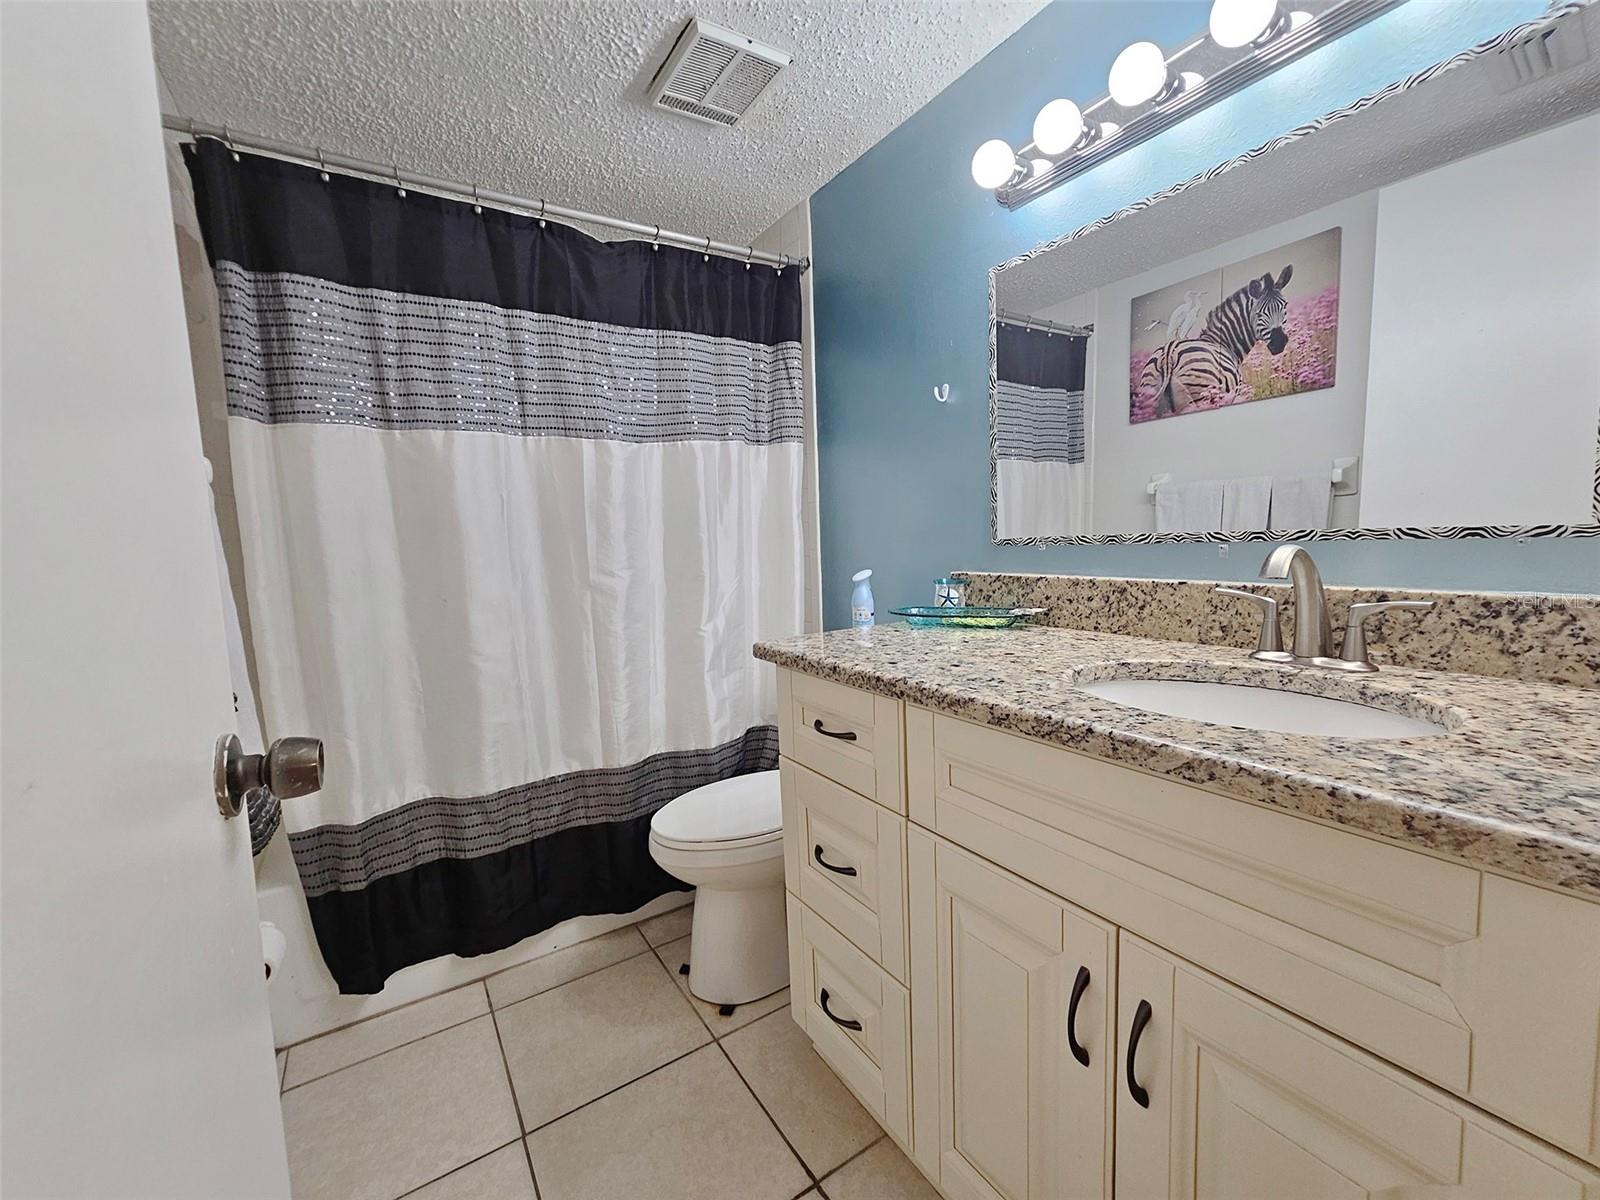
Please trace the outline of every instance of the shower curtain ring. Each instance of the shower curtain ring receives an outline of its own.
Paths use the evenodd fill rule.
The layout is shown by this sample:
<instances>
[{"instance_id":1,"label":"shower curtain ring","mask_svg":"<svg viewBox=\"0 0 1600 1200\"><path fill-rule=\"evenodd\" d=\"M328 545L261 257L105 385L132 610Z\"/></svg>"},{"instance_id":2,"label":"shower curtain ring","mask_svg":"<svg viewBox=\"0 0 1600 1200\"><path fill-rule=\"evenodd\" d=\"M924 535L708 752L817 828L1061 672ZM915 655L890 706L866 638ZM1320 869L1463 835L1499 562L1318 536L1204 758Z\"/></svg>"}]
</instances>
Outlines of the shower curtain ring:
<instances>
[{"instance_id":1,"label":"shower curtain ring","mask_svg":"<svg viewBox=\"0 0 1600 1200\"><path fill-rule=\"evenodd\" d=\"M230 152L233 161L237 162L241 161L240 154L234 146L231 137L228 126L225 123L222 128L223 138L224 143Z\"/></svg>"},{"instance_id":2,"label":"shower curtain ring","mask_svg":"<svg viewBox=\"0 0 1600 1200\"><path fill-rule=\"evenodd\" d=\"M659 239L660 237L660 227L658 223L654 228L652 236L652 245L653 251L659 251L660 245Z\"/></svg>"},{"instance_id":3,"label":"shower curtain ring","mask_svg":"<svg viewBox=\"0 0 1600 1200\"><path fill-rule=\"evenodd\" d=\"M754 251L754 247L751 243L747 248L747 252L745 268L748 272L751 268Z\"/></svg>"},{"instance_id":4,"label":"shower curtain ring","mask_svg":"<svg viewBox=\"0 0 1600 1200\"><path fill-rule=\"evenodd\" d=\"M407 194L397 163L391 163L392 167L397 189L397 194L399 198L406 198Z\"/></svg>"},{"instance_id":5,"label":"shower curtain ring","mask_svg":"<svg viewBox=\"0 0 1600 1200\"><path fill-rule=\"evenodd\" d=\"M319 175L322 182L328 182L330 177L326 167L323 150L319 145L316 149L319 168Z\"/></svg>"},{"instance_id":6,"label":"shower curtain ring","mask_svg":"<svg viewBox=\"0 0 1600 1200\"><path fill-rule=\"evenodd\" d=\"M539 224L540 228L546 228L547 224L545 218L546 206L546 202L542 197L539 202Z\"/></svg>"},{"instance_id":7,"label":"shower curtain ring","mask_svg":"<svg viewBox=\"0 0 1600 1200\"><path fill-rule=\"evenodd\" d=\"M475 213L481 214L482 210L479 192L479 186L474 184L472 189L473 199L474 200L473 209Z\"/></svg>"},{"instance_id":8,"label":"shower curtain ring","mask_svg":"<svg viewBox=\"0 0 1600 1200\"><path fill-rule=\"evenodd\" d=\"M707 235L705 239L704 261L709 262L712 239Z\"/></svg>"}]
</instances>

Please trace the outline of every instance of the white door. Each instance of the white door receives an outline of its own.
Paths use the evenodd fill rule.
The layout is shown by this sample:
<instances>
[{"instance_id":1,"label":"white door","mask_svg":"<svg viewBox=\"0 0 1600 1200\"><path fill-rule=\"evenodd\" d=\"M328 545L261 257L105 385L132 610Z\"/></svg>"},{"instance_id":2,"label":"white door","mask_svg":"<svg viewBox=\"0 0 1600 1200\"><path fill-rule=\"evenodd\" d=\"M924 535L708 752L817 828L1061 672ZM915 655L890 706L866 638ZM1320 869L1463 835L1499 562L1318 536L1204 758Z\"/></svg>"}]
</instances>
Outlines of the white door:
<instances>
[{"instance_id":1,"label":"white door","mask_svg":"<svg viewBox=\"0 0 1600 1200\"><path fill-rule=\"evenodd\" d=\"M1593 1200L1600 1195L1600 1173L1259 999L1123 932L1119 952L1119 1047L1129 1069L1118 1090L1115 1187L1118 1200L1501 1200Z\"/></svg>"},{"instance_id":2,"label":"white door","mask_svg":"<svg viewBox=\"0 0 1600 1200\"><path fill-rule=\"evenodd\" d=\"M162 148L154 69L143 3L0 4L3 69L3 192L0 270L4 314L0 393L0 611L3 615L3 767L0 771L0 1072L0 1189L9 1200L286 1198L289 1192L245 820L221 818L209 786L212 742L233 724L221 608Z\"/></svg>"},{"instance_id":3,"label":"white door","mask_svg":"<svg viewBox=\"0 0 1600 1200\"><path fill-rule=\"evenodd\" d=\"M913 854L913 911L931 918L913 944L913 954L936 957L938 1044L916 1045L917 1069L936 1072L939 1107L937 1163L939 1182L951 1200L1098 1200L1111 1194L1110 1124L1116 928L945 843L936 843L933 855Z\"/></svg>"}]
</instances>

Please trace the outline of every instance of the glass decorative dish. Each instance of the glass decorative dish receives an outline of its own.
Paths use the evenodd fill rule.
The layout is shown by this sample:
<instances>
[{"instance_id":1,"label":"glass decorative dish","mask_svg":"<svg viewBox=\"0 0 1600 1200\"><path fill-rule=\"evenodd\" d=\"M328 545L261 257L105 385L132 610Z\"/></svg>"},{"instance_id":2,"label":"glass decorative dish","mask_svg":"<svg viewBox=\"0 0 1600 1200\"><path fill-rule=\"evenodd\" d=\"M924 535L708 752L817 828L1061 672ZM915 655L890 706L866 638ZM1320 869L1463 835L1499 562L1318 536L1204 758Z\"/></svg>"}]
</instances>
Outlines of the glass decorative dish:
<instances>
[{"instance_id":1,"label":"glass decorative dish","mask_svg":"<svg viewBox=\"0 0 1600 1200\"><path fill-rule=\"evenodd\" d=\"M1011 608L968 606L955 607L912 606L891 610L892 615L904 618L909 625L920 628L942 627L978 629L995 629L1008 628L1045 612L1044 608Z\"/></svg>"}]
</instances>

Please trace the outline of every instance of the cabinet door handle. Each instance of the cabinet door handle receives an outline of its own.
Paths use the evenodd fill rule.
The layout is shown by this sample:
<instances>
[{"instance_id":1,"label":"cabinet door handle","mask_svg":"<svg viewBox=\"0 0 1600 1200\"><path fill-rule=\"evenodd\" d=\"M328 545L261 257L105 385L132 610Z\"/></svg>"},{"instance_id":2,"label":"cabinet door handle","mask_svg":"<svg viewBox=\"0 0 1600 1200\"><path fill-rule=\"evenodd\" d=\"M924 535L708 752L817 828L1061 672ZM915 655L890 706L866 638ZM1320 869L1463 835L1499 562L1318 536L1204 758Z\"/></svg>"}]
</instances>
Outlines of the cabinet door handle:
<instances>
[{"instance_id":1,"label":"cabinet door handle","mask_svg":"<svg viewBox=\"0 0 1600 1200\"><path fill-rule=\"evenodd\" d=\"M814 730L825 737L848 741L857 741L857 734L853 731L833 731L826 729L820 718L813 721Z\"/></svg>"},{"instance_id":2,"label":"cabinet door handle","mask_svg":"<svg viewBox=\"0 0 1600 1200\"><path fill-rule=\"evenodd\" d=\"M846 1029L854 1031L861 1031L863 1027L860 1021L843 1019L832 1012L829 1006L829 994L826 988L820 990L820 1003L823 1011L834 1023Z\"/></svg>"},{"instance_id":3,"label":"cabinet door handle","mask_svg":"<svg viewBox=\"0 0 1600 1200\"><path fill-rule=\"evenodd\" d=\"M1140 1107L1149 1108L1150 1100L1147 1090L1139 1084L1135 1076L1135 1055L1142 1035L1153 1015L1152 1007L1147 1000L1141 1000L1136 1009L1130 1032L1126 1058L1126 1082L1130 1095Z\"/></svg>"},{"instance_id":4,"label":"cabinet door handle","mask_svg":"<svg viewBox=\"0 0 1600 1200\"><path fill-rule=\"evenodd\" d=\"M1071 992L1067 1015L1066 1028L1067 1038L1072 1055L1080 1064L1086 1067L1090 1065L1090 1056L1087 1048L1080 1044L1076 1037L1075 1028L1076 1017L1080 1002L1091 981L1091 974L1087 966L1079 966Z\"/></svg>"},{"instance_id":5,"label":"cabinet door handle","mask_svg":"<svg viewBox=\"0 0 1600 1200\"><path fill-rule=\"evenodd\" d=\"M848 866L836 866L829 863L824 859L822 847L818 843L814 848L814 859L817 864L828 871L848 876L856 876L858 873L856 868Z\"/></svg>"}]
</instances>

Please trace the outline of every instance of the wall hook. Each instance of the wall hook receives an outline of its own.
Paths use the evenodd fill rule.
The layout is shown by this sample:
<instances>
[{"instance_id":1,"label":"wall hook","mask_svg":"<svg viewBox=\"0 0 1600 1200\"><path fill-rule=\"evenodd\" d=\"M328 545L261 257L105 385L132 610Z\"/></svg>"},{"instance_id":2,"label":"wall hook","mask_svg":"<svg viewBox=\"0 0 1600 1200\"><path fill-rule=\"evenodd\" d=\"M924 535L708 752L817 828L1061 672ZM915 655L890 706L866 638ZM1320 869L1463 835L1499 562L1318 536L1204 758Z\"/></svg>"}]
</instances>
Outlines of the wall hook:
<instances>
[{"instance_id":1,"label":"wall hook","mask_svg":"<svg viewBox=\"0 0 1600 1200\"><path fill-rule=\"evenodd\" d=\"M933 388L933 395L937 402L941 403L945 403L949 400L950 385L947 383Z\"/></svg>"}]
</instances>

